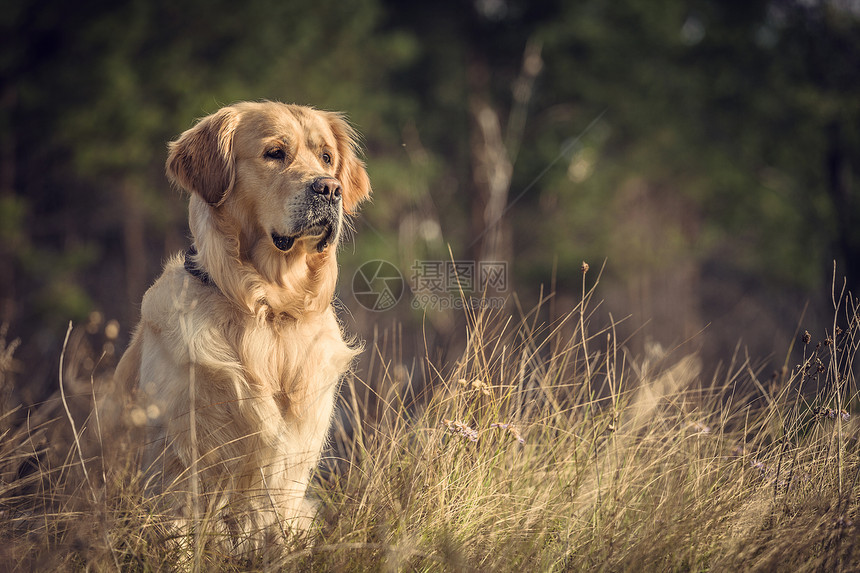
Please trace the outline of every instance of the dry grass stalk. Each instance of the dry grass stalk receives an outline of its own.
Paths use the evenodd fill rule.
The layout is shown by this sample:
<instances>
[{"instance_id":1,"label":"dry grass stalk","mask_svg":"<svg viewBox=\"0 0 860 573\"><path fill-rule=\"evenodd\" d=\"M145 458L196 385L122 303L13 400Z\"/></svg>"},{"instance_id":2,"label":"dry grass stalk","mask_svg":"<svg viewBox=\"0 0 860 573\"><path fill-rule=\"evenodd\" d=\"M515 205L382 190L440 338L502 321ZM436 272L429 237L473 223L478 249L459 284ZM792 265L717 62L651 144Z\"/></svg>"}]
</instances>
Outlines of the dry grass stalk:
<instances>
[{"instance_id":1,"label":"dry grass stalk","mask_svg":"<svg viewBox=\"0 0 860 573\"><path fill-rule=\"evenodd\" d=\"M217 538L202 515L191 539L176 539L152 503L145 500L132 457L104 453L93 439L53 441L50 449L37 436L57 436L50 419L6 433L0 446L3 562L19 569L163 570L173 568L276 571L335 570L695 570L741 568L745 570L851 570L860 564L853 539L858 533L857 497L860 492L855 358L860 339L858 308L848 296L837 298L837 323L818 343L811 335L800 337L799 361L764 382L748 359L731 362L719 380L705 380L695 356L673 356L654 346L641 358L626 355L611 326L591 332L590 292L584 292L579 306L556 322L545 322L542 306L521 314L518 320L469 311L467 344L458 361L448 366L424 363L427 379L439 381L420 396L412 396L413 378L421 374L377 348L373 380L346 379L340 427L314 490L321 509L312 534L301 539L286 532L252 557L231 555L229 540ZM67 405L66 429L74 419L76 438L99 426L74 417ZM364 396L373 396L374 416L365 420ZM83 469L104 467L100 481Z\"/></svg>"}]
</instances>

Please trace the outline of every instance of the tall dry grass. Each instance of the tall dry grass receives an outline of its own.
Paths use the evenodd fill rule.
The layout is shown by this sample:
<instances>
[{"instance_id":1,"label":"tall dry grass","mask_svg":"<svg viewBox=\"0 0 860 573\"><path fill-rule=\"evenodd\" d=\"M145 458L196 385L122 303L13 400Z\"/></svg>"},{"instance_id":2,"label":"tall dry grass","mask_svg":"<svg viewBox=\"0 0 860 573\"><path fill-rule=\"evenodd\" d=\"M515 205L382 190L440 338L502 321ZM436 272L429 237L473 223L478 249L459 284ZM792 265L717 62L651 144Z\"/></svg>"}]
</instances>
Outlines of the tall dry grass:
<instances>
[{"instance_id":1,"label":"tall dry grass","mask_svg":"<svg viewBox=\"0 0 860 573\"><path fill-rule=\"evenodd\" d=\"M375 346L367 374L345 380L344 399L329 451L311 493L320 500L318 521L310 533L274 541L255 556L238 556L199 532L177 538L142 493L132 458L133 445L106 431L89 402L110 411L110 375L74 382L64 406L46 404L22 424L7 427L0 444L3 472L0 487L0 554L6 566L26 570L164 570L367 571L790 570L852 570L860 568L857 549L858 446L856 356L860 333L857 303L848 295L834 297L834 323L827 332L799 335L795 348L787 349L785 367L769 376L739 351L716 373L704 373L696 356L678 356L652 345L643 356L629 356L610 322L597 328L599 305L590 305L593 291L583 291L581 304L560 319L547 320L546 303L513 316L467 312L467 344L455 363L403 365L395 348ZM79 443L67 438L74 419ZM67 347L65 362L76 360ZM0 356L10 354L4 340Z\"/></svg>"}]
</instances>

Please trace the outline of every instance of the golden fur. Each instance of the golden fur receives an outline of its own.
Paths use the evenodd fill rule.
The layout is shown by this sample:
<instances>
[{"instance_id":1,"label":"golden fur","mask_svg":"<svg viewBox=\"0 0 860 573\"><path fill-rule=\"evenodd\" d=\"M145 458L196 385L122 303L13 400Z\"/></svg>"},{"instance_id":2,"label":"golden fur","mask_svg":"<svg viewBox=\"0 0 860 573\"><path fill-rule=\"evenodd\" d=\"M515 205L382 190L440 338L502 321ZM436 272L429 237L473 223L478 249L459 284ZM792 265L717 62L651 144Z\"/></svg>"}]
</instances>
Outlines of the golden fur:
<instances>
[{"instance_id":1,"label":"golden fur","mask_svg":"<svg viewBox=\"0 0 860 573\"><path fill-rule=\"evenodd\" d=\"M346 340L332 308L337 271L335 252L345 220L371 192L364 165L356 156L356 135L340 115L289 104L245 102L226 107L200 121L171 144L166 169L172 182L190 192L189 221L196 252L189 260L208 277L208 282L187 271L181 256L175 257L143 298L141 320L116 373L137 391L139 406L148 416L143 462L148 491L162 499L180 521L203 516L235 537L252 540L273 527L304 527L312 514L303 497L327 437L338 383L357 351Z\"/></svg>"}]
</instances>

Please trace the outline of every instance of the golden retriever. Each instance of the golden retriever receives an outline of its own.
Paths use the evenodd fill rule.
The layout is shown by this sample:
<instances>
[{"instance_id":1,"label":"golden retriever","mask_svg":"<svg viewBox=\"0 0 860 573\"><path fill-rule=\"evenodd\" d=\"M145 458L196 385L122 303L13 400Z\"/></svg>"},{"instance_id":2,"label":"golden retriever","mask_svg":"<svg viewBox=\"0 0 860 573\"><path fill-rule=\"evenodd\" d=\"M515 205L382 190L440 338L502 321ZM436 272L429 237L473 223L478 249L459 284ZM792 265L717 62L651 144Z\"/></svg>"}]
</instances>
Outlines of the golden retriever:
<instances>
[{"instance_id":1,"label":"golden retriever","mask_svg":"<svg viewBox=\"0 0 860 573\"><path fill-rule=\"evenodd\" d=\"M199 121L170 145L166 168L169 180L190 193L189 220L194 245L184 254L173 258L143 298L141 320L117 369L117 379L136 389L137 405L131 418L147 426L143 463L148 491L164 501L177 521L202 520L256 546L259 533L306 527L312 517L311 505L305 501L306 488L327 439L338 383L358 351L346 338L333 309L337 265L335 253L347 219L372 192L365 168L357 155L356 134L340 114L273 102L246 102L228 106Z\"/></svg>"}]
</instances>

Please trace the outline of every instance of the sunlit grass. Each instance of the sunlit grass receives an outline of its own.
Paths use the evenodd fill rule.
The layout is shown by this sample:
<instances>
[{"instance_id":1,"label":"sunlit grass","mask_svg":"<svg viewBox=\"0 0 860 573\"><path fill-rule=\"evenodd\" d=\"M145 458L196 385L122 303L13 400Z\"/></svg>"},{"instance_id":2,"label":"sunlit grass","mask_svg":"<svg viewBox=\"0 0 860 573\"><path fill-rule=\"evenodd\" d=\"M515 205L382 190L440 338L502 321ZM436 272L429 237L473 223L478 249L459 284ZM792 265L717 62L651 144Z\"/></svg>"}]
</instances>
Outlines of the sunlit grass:
<instances>
[{"instance_id":1,"label":"sunlit grass","mask_svg":"<svg viewBox=\"0 0 860 573\"><path fill-rule=\"evenodd\" d=\"M80 448L52 436L67 435L74 410L5 431L0 448L4 470L0 500L4 561L23 570L71 569L156 571L165 569L386 571L747 570L849 570L857 567L858 438L855 360L860 324L855 303L847 296L838 303L830 331L799 337L782 370L764 375L749 360L729 357L717 373L705 373L695 355L677 356L653 346L641 356L630 356L611 325L596 327L598 313L588 306L592 292L583 292L583 302L564 317L550 322L543 306L513 315L468 313L466 346L454 364L421 363L410 369L394 361L386 348L368 348L376 354L366 380L353 375L344 382L342 412L335 426L331 448L311 492L321 506L316 524L309 534L273 540L256 556L230 554L230 542L198 533L177 538L143 495L128 449L104 455L108 434L82 440ZM83 434L94 431L95 416L76 421ZM371 394L372 413L361 397Z\"/></svg>"}]
</instances>

